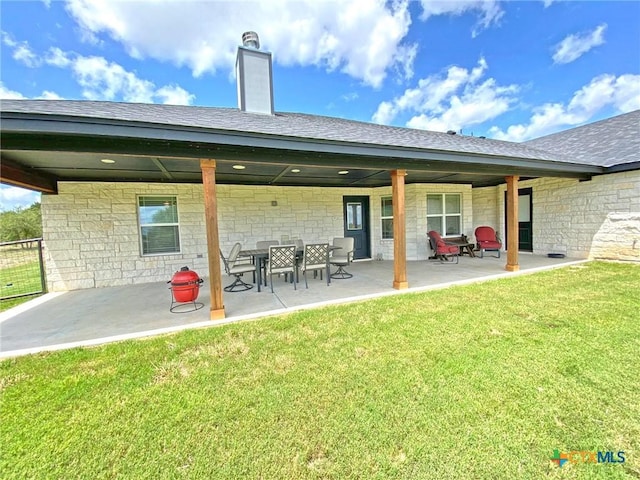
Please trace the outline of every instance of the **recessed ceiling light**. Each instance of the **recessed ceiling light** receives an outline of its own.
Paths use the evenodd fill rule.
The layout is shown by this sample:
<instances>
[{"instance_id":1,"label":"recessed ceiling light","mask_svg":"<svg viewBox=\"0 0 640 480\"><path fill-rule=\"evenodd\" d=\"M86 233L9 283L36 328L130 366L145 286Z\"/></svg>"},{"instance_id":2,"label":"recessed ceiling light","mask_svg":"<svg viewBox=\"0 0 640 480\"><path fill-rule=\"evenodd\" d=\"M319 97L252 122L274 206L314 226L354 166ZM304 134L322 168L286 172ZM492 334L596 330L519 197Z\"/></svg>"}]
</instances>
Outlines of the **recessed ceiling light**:
<instances>
[{"instance_id":1,"label":"recessed ceiling light","mask_svg":"<svg viewBox=\"0 0 640 480\"><path fill-rule=\"evenodd\" d=\"M243 165L233 165L233 167L231 168L238 170L244 170L246 167Z\"/></svg>"},{"instance_id":2,"label":"recessed ceiling light","mask_svg":"<svg viewBox=\"0 0 640 480\"><path fill-rule=\"evenodd\" d=\"M347 170L342 170L338 172L338 174L343 175L345 175L349 173L349 171Z\"/></svg>"},{"instance_id":3,"label":"recessed ceiling light","mask_svg":"<svg viewBox=\"0 0 640 480\"><path fill-rule=\"evenodd\" d=\"M105 158L103 159L100 160L100 161L105 164L114 164L115 162L116 161L111 159Z\"/></svg>"},{"instance_id":4,"label":"recessed ceiling light","mask_svg":"<svg viewBox=\"0 0 640 480\"><path fill-rule=\"evenodd\" d=\"M295 168L290 171L293 173L300 173L301 170L297 168Z\"/></svg>"}]
</instances>

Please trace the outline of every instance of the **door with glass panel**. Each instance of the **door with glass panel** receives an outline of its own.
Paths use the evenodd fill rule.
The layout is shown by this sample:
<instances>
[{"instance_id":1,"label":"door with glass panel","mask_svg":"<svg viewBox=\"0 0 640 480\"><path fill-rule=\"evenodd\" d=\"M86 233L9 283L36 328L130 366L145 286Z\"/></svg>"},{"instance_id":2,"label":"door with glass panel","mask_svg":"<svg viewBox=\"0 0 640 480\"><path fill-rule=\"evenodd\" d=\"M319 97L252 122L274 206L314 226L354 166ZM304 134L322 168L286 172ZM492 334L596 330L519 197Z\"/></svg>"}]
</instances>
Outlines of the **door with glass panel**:
<instances>
[{"instance_id":1,"label":"door with glass panel","mask_svg":"<svg viewBox=\"0 0 640 480\"><path fill-rule=\"evenodd\" d=\"M427 194L427 232L433 230L437 231L443 237L463 235L462 229L461 194L457 193L443 193L439 194Z\"/></svg>"},{"instance_id":2,"label":"door with glass panel","mask_svg":"<svg viewBox=\"0 0 640 480\"><path fill-rule=\"evenodd\" d=\"M369 196L343 196L343 203L344 231L344 236L354 238L354 243L355 249L353 258L356 259L370 258L370 244L369 221Z\"/></svg>"}]
</instances>

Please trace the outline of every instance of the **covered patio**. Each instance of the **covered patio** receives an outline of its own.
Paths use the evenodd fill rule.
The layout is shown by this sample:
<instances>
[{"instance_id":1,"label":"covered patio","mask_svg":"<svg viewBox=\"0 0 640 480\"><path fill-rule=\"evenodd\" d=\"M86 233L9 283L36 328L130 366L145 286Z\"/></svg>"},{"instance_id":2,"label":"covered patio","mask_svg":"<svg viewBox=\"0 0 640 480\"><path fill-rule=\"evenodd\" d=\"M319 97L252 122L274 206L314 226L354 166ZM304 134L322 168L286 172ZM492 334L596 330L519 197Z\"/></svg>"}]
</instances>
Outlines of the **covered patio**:
<instances>
[{"instance_id":1,"label":"covered patio","mask_svg":"<svg viewBox=\"0 0 640 480\"><path fill-rule=\"evenodd\" d=\"M601 167L577 164L572 158L518 144L469 136L413 130L310 115L285 113L259 114L233 109L68 101L20 101L2 102L2 182L43 191L43 211L49 265L55 266L47 277L56 277L58 283L53 290L69 290L158 281L177 261L206 262L210 278L205 288L209 290L209 319L218 321L237 315L231 310L234 299L223 296L219 250L238 235L238 225L218 225L236 218L251 218L256 227L243 223L245 244L252 243L276 215L266 207L280 205L264 188L306 188L309 195L296 191L298 198L288 194L285 202L306 204L326 196L326 191L340 192L344 197L369 189L385 189L392 205L392 229L383 238L378 214L373 235L364 243L377 245L382 238L393 240L386 258L393 257L392 276L384 275L386 289L402 289L424 286L419 275L412 276L407 253L426 232L426 195L414 191L409 199L404 186L436 185L439 193L454 186L469 198L463 220L462 206L457 209L460 219L452 234L469 233L487 217L472 215L471 189L506 184L506 257L500 270L518 271L518 181L543 177L586 179L603 172ZM136 213L140 197L167 194L182 205L180 215L191 222L183 226L190 244L160 252L161 257L139 250L142 225ZM308 238L347 236L340 214L340 203L318 207L318 215L310 208L298 215L310 224L302 234ZM219 198L221 189L243 185L260 192L246 202L255 209L234 209L236 197ZM299 228L299 218L291 217L277 229ZM422 230L408 240L408 225ZM317 225L317 218L333 218L329 225ZM177 220L168 227L182 229ZM497 205L494 197L487 208ZM458 193L462 205L465 195Z\"/></svg>"},{"instance_id":2,"label":"covered patio","mask_svg":"<svg viewBox=\"0 0 640 480\"><path fill-rule=\"evenodd\" d=\"M139 338L193 328L201 328L324 306L363 300L389 295L410 293L536 272L583 262L583 260L549 258L545 256L522 254L520 258L520 272L505 272L504 260L489 256L482 258L462 257L458 265L436 261L407 261L407 272L412 280L411 288L402 290L394 289L392 285L394 270L392 261L364 261L351 263L348 270L355 275L349 280L333 280L330 286L319 279L310 279L308 289L304 289L304 282L299 283L297 290L281 279L275 279L273 295L268 288L259 293L254 288L245 292L229 293L224 296L226 319L211 323L209 313L211 302L208 277L197 301L204 303L204 307L194 312L177 314L169 311L171 299L167 283L161 282L71 291L61 294L50 294L0 314L0 357L8 357L44 351L100 344L132 338ZM231 278L222 276L223 284L231 283Z\"/></svg>"}]
</instances>

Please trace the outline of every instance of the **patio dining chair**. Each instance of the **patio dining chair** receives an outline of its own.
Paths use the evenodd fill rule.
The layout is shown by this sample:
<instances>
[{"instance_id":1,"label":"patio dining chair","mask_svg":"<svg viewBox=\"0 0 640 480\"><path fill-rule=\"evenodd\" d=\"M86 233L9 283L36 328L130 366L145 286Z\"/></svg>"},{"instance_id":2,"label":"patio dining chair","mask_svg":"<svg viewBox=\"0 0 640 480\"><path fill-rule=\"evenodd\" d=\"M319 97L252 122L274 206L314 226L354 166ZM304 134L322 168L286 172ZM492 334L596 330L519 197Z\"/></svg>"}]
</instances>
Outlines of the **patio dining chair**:
<instances>
[{"instance_id":1,"label":"patio dining chair","mask_svg":"<svg viewBox=\"0 0 640 480\"><path fill-rule=\"evenodd\" d=\"M298 238L292 239L292 243L296 245L296 280L298 276L298 271L302 265L305 246L303 240Z\"/></svg>"},{"instance_id":2,"label":"patio dining chair","mask_svg":"<svg viewBox=\"0 0 640 480\"><path fill-rule=\"evenodd\" d=\"M241 279L244 273L253 272L255 275L255 265L245 262L238 261L238 255L241 250L241 245L238 241L232 248L227 258L226 259L220 249L220 253L221 259L223 260L225 271L228 275L235 277L234 283L224 287L224 291L231 292L236 292L245 291L254 287Z\"/></svg>"},{"instance_id":3,"label":"patio dining chair","mask_svg":"<svg viewBox=\"0 0 640 480\"><path fill-rule=\"evenodd\" d=\"M329 243L321 243L319 244L309 244L305 245L304 250L302 269L303 275L304 275L306 288L308 288L307 271L320 272L320 278L322 281L322 272L327 269L329 254ZM327 285L330 285L330 279L327 275Z\"/></svg>"},{"instance_id":4,"label":"patio dining chair","mask_svg":"<svg viewBox=\"0 0 640 480\"><path fill-rule=\"evenodd\" d=\"M500 251L502 247L502 244L495 231L491 226L480 226L475 229L475 235L478 248L480 251L480 257L483 258L484 251L497 251L497 258L500 258Z\"/></svg>"},{"instance_id":5,"label":"patio dining chair","mask_svg":"<svg viewBox=\"0 0 640 480\"><path fill-rule=\"evenodd\" d=\"M296 245L273 245L269 247L268 271L270 278L271 290L273 294L273 274L286 274L285 275L291 274L291 279L294 286L294 290L297 289L294 274L296 266Z\"/></svg>"},{"instance_id":6,"label":"patio dining chair","mask_svg":"<svg viewBox=\"0 0 640 480\"><path fill-rule=\"evenodd\" d=\"M446 242L437 231L432 230L427 233L429 240L430 246L433 252L433 257L429 258L436 258L443 262L455 259L456 265L459 261L460 249L458 245L450 244L446 243Z\"/></svg>"},{"instance_id":7,"label":"patio dining chair","mask_svg":"<svg viewBox=\"0 0 640 480\"><path fill-rule=\"evenodd\" d=\"M270 248L270 246L276 245L280 245L280 242L277 240L266 240L264 241L257 241L256 244L256 249L261 250ZM264 263L265 267L268 265L268 258L264 259ZM266 278L265 277L265 282L266 282ZM266 287L266 283L265 284Z\"/></svg>"},{"instance_id":8,"label":"patio dining chair","mask_svg":"<svg viewBox=\"0 0 640 480\"><path fill-rule=\"evenodd\" d=\"M278 245L281 243L277 240L268 240L264 241L257 241L256 244L256 249L267 249L271 246L274 245Z\"/></svg>"},{"instance_id":9,"label":"patio dining chair","mask_svg":"<svg viewBox=\"0 0 640 480\"><path fill-rule=\"evenodd\" d=\"M330 259L330 264L338 267L336 271L331 274L331 278L340 279L346 279L354 277L351 273L347 272L344 268L350 264L353 259L354 249L354 238L350 237L337 237L333 239L333 246L336 247L332 252Z\"/></svg>"}]
</instances>

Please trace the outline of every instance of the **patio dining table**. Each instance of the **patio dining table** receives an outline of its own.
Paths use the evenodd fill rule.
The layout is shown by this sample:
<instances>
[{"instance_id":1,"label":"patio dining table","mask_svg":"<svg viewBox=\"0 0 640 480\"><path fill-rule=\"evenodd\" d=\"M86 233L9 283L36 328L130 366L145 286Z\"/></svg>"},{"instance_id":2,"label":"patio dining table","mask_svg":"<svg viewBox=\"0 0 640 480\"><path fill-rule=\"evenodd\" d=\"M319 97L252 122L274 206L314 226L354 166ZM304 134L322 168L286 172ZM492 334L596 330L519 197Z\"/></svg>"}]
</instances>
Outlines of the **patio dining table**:
<instances>
[{"instance_id":1,"label":"patio dining table","mask_svg":"<svg viewBox=\"0 0 640 480\"><path fill-rule=\"evenodd\" d=\"M249 249L240 251L238 255L240 257L251 257L256 266L257 290L259 293L261 290L262 279L264 278L264 286L267 287L267 282L266 261L269 256L269 248L265 249ZM296 252L296 258L301 258L304 252L304 248L298 248ZM327 263L327 276L330 280L330 263L328 258ZM294 281L298 281L299 278L297 266L296 268L296 277ZM330 245L329 248L329 252L337 248Z\"/></svg>"},{"instance_id":2,"label":"patio dining table","mask_svg":"<svg viewBox=\"0 0 640 480\"><path fill-rule=\"evenodd\" d=\"M257 287L257 291L260 292L261 290L262 279L264 278L264 286L267 287L267 282L266 261L269 256L269 248L264 249L253 249L243 250L239 252L239 257L251 257L256 267ZM304 252L304 249L298 249L296 252L296 258Z\"/></svg>"}]
</instances>

